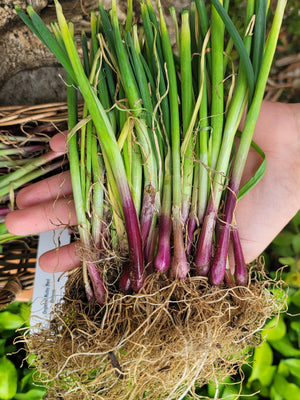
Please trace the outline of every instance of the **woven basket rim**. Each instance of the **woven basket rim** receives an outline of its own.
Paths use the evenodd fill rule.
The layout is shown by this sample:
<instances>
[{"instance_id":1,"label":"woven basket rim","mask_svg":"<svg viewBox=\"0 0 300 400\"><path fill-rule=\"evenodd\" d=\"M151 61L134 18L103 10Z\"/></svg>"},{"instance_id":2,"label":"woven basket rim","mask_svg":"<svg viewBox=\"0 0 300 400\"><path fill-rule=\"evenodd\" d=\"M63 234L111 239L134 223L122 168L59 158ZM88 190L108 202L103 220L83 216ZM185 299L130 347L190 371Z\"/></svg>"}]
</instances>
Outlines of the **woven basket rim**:
<instances>
[{"instance_id":1,"label":"woven basket rim","mask_svg":"<svg viewBox=\"0 0 300 400\"><path fill-rule=\"evenodd\" d=\"M29 122L40 122L55 123L62 122L67 120L67 113L68 107L66 102L52 102L54 103L49 103L34 105L26 105L4 106L0 107L0 127L6 127L14 125L22 125ZM79 113L83 106L82 104L79 104Z\"/></svg>"}]
</instances>

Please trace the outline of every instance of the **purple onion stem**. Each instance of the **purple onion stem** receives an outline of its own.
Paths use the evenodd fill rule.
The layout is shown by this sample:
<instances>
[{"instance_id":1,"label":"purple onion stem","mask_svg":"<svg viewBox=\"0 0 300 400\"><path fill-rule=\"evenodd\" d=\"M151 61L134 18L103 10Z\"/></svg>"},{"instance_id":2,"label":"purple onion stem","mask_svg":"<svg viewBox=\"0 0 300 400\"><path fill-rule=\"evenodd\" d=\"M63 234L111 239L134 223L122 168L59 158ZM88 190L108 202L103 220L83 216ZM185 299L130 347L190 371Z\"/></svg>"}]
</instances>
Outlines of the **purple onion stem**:
<instances>
[{"instance_id":1,"label":"purple onion stem","mask_svg":"<svg viewBox=\"0 0 300 400\"><path fill-rule=\"evenodd\" d=\"M106 297L107 291L104 284L103 279L99 270L98 270L96 265L92 262L88 262L87 265L88 271L92 284L94 297L97 303L101 305L105 304Z\"/></svg>"},{"instance_id":2,"label":"purple onion stem","mask_svg":"<svg viewBox=\"0 0 300 400\"><path fill-rule=\"evenodd\" d=\"M156 248L158 237L158 227L156 227L153 223L152 225L145 245L144 252L144 256L146 267L146 269L147 275L153 272L154 272L154 259Z\"/></svg>"},{"instance_id":3,"label":"purple onion stem","mask_svg":"<svg viewBox=\"0 0 300 400\"><path fill-rule=\"evenodd\" d=\"M216 244L216 249L215 254L213 260L211 271L211 280L212 284L217 286L223 281L226 267L226 263L228 252L231 224L232 224L233 214L236 206L238 187L238 185L236 185L231 181L228 188L224 214L223 220L219 222L218 232L219 231Z\"/></svg>"},{"instance_id":4,"label":"purple onion stem","mask_svg":"<svg viewBox=\"0 0 300 400\"><path fill-rule=\"evenodd\" d=\"M247 285L248 279L248 274L246 264L245 262L241 244L239 234L237 229L233 229L231 232L231 237L233 245L234 250L235 270L234 276L236 285L244 286Z\"/></svg>"},{"instance_id":5,"label":"purple onion stem","mask_svg":"<svg viewBox=\"0 0 300 400\"><path fill-rule=\"evenodd\" d=\"M211 264L211 258L213 243L213 238L214 230L216 222L216 214L215 210L212 196L211 196L208 204L202 227L199 238L196 256L195 259L195 270L196 274L201 276L205 276L209 273Z\"/></svg>"},{"instance_id":6,"label":"purple onion stem","mask_svg":"<svg viewBox=\"0 0 300 400\"><path fill-rule=\"evenodd\" d=\"M126 265L124 268L123 272L122 272L119 284L120 289L123 293L127 294L131 292L131 288L130 269L129 265Z\"/></svg>"},{"instance_id":7,"label":"purple onion stem","mask_svg":"<svg viewBox=\"0 0 300 400\"><path fill-rule=\"evenodd\" d=\"M160 217L159 224L159 228L158 249L155 257L154 264L155 269L161 272L167 272L169 268L170 262L170 258L171 250L170 241L172 225L170 215L165 215L167 214L162 213Z\"/></svg>"},{"instance_id":8,"label":"purple onion stem","mask_svg":"<svg viewBox=\"0 0 300 400\"><path fill-rule=\"evenodd\" d=\"M143 247L145 246L150 230L154 212L155 192L154 186L148 185L144 190L143 204L142 207L140 219L140 224L141 236Z\"/></svg>"},{"instance_id":9,"label":"purple onion stem","mask_svg":"<svg viewBox=\"0 0 300 400\"><path fill-rule=\"evenodd\" d=\"M145 278L144 257L143 259L142 241L140 231L139 224L133 200L130 191L128 184L124 188L125 182L123 181L122 187L119 188L119 193L122 194L122 206L126 229L128 242L129 254L130 259L131 263L130 272L130 277L132 288L136 293L140 290L143 285Z\"/></svg>"},{"instance_id":10,"label":"purple onion stem","mask_svg":"<svg viewBox=\"0 0 300 400\"><path fill-rule=\"evenodd\" d=\"M226 269L225 271L224 278L226 283L228 287L228 288L232 288L235 287L235 282L233 280L230 269Z\"/></svg>"},{"instance_id":11,"label":"purple onion stem","mask_svg":"<svg viewBox=\"0 0 300 400\"><path fill-rule=\"evenodd\" d=\"M185 226L188 220L190 209L190 204L187 200L186 202L183 202L182 209L182 222L184 226Z\"/></svg>"},{"instance_id":12,"label":"purple onion stem","mask_svg":"<svg viewBox=\"0 0 300 400\"><path fill-rule=\"evenodd\" d=\"M199 221L198 220L196 216L191 214L189 217L187 225L186 240L186 251L187 255L190 255L191 253L194 241L194 234L196 229L197 229Z\"/></svg>"},{"instance_id":13,"label":"purple onion stem","mask_svg":"<svg viewBox=\"0 0 300 400\"><path fill-rule=\"evenodd\" d=\"M11 211L10 208L6 207L1 207L0 210L0 214L1 216L5 216Z\"/></svg>"},{"instance_id":14,"label":"purple onion stem","mask_svg":"<svg viewBox=\"0 0 300 400\"><path fill-rule=\"evenodd\" d=\"M174 253L172 261L172 269L171 273L173 278L178 279L185 279L189 271L189 264L187 261L184 243L183 234L183 230L182 219L180 215L179 209L177 207L173 207L173 227L174 249Z\"/></svg>"}]
</instances>

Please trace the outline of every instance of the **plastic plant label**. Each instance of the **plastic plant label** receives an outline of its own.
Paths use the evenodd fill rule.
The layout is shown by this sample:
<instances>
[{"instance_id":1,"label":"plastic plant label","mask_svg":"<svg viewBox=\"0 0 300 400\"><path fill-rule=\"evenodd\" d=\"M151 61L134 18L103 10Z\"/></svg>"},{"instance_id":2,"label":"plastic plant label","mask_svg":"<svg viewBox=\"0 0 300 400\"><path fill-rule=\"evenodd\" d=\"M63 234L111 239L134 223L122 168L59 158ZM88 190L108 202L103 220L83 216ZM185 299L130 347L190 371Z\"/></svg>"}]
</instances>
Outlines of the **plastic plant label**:
<instances>
[{"instance_id":1,"label":"plastic plant label","mask_svg":"<svg viewBox=\"0 0 300 400\"><path fill-rule=\"evenodd\" d=\"M70 243L70 236L67 230L63 231L59 230L49 232L45 232L40 234L37 252L37 258L32 302L31 317L30 323L31 327L37 327L38 330L39 323L42 327L49 328L50 316L54 304L61 300L64 294L64 287L67 279L67 275L60 272L54 273L53 274L45 272L39 267L39 257L45 252Z\"/></svg>"}]
</instances>

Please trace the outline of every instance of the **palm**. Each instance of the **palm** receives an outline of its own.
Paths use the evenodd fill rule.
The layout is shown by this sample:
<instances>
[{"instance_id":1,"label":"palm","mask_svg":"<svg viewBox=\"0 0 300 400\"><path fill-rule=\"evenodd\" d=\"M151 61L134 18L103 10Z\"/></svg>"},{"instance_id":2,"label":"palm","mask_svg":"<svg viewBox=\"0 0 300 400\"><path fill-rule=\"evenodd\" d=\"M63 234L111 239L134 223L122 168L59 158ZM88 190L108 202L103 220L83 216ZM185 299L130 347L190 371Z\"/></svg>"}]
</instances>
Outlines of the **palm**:
<instances>
[{"instance_id":1,"label":"palm","mask_svg":"<svg viewBox=\"0 0 300 400\"><path fill-rule=\"evenodd\" d=\"M254 135L254 141L265 151L267 166L266 173L260 182L239 202L236 213L237 220L246 262L250 262L259 255L295 214L299 210L300 198L300 137L298 133L300 127L293 115L299 109L299 105L288 105L276 103L264 103L261 112ZM245 180L252 175L260 161L260 157L252 150L249 155L245 170L244 178Z\"/></svg>"}]
</instances>

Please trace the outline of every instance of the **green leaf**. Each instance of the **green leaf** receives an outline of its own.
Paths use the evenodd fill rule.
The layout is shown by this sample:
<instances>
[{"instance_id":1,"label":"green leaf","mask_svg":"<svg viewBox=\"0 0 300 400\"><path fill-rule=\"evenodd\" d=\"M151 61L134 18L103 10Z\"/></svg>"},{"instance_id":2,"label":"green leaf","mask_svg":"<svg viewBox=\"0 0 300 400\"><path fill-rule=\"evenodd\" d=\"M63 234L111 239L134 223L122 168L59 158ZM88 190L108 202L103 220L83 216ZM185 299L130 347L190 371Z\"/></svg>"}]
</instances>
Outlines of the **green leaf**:
<instances>
[{"instance_id":1,"label":"green leaf","mask_svg":"<svg viewBox=\"0 0 300 400\"><path fill-rule=\"evenodd\" d=\"M295 346L300 348L300 346L296 346L296 343L298 339L298 334L293 329L289 329L287 333L287 335L289 339Z\"/></svg>"},{"instance_id":2,"label":"green leaf","mask_svg":"<svg viewBox=\"0 0 300 400\"><path fill-rule=\"evenodd\" d=\"M293 383L288 382L282 375L278 374L277 373L274 379L274 383L273 386L275 390L283 399L288 400L300 399L300 388L296 385Z\"/></svg>"},{"instance_id":3,"label":"green leaf","mask_svg":"<svg viewBox=\"0 0 300 400\"><path fill-rule=\"evenodd\" d=\"M2 356L6 354L5 349L5 347L6 339L1 338L0 341L0 356Z\"/></svg>"},{"instance_id":4,"label":"green leaf","mask_svg":"<svg viewBox=\"0 0 300 400\"><path fill-rule=\"evenodd\" d=\"M240 400L258 400L260 399L258 395L253 393L255 392L253 390L245 389L243 386L242 391L242 396L239 397Z\"/></svg>"},{"instance_id":5,"label":"green leaf","mask_svg":"<svg viewBox=\"0 0 300 400\"><path fill-rule=\"evenodd\" d=\"M252 388L251 390L246 388L244 384L241 387L241 383L230 383L232 384L227 384L224 389L222 393L221 389L219 398L225 399L228 400L258 400L258 396L254 395ZM260 390L262 390L264 394L265 392L264 388L260 386ZM214 396L212 397L211 395L211 398L215 398Z\"/></svg>"},{"instance_id":6,"label":"green leaf","mask_svg":"<svg viewBox=\"0 0 300 400\"><path fill-rule=\"evenodd\" d=\"M273 348L286 357L299 357L300 355L300 349L295 348L292 344L287 336L285 335L282 339L278 340L270 340L269 342Z\"/></svg>"},{"instance_id":7,"label":"green leaf","mask_svg":"<svg viewBox=\"0 0 300 400\"><path fill-rule=\"evenodd\" d=\"M274 253L281 257L292 257L294 254L292 249L290 245L290 244L287 246L281 245L277 245L273 243L272 244L271 246Z\"/></svg>"},{"instance_id":8,"label":"green leaf","mask_svg":"<svg viewBox=\"0 0 300 400\"><path fill-rule=\"evenodd\" d=\"M293 239L292 240L292 246L294 250L295 253L298 254L300 253L300 235L296 236L294 235Z\"/></svg>"},{"instance_id":9,"label":"green leaf","mask_svg":"<svg viewBox=\"0 0 300 400\"><path fill-rule=\"evenodd\" d=\"M290 325L291 329L290 331L291 333L293 332L297 333L297 339L294 340L298 340L298 347L300 350L300 321L294 321L293 322L292 321Z\"/></svg>"},{"instance_id":10,"label":"green leaf","mask_svg":"<svg viewBox=\"0 0 300 400\"><path fill-rule=\"evenodd\" d=\"M293 267L295 263L295 259L292 257L281 257L280 256L279 261L282 265L287 265Z\"/></svg>"},{"instance_id":11,"label":"green leaf","mask_svg":"<svg viewBox=\"0 0 300 400\"><path fill-rule=\"evenodd\" d=\"M292 358L288 358L290 359L281 360L280 363L281 364L285 365L289 370L291 374L299 378L300 378L300 360Z\"/></svg>"},{"instance_id":12,"label":"green leaf","mask_svg":"<svg viewBox=\"0 0 300 400\"><path fill-rule=\"evenodd\" d=\"M25 393L18 393L14 396L14 400L41 400L44 396L46 394L46 390L41 388L39 389L32 389Z\"/></svg>"},{"instance_id":13,"label":"green leaf","mask_svg":"<svg viewBox=\"0 0 300 400\"><path fill-rule=\"evenodd\" d=\"M27 358L27 362L30 368L36 368L36 361L38 358L39 357L35 354L29 354Z\"/></svg>"},{"instance_id":14,"label":"green leaf","mask_svg":"<svg viewBox=\"0 0 300 400\"><path fill-rule=\"evenodd\" d=\"M272 243L279 246L290 247L292 241L294 237L294 234L288 231L285 230L279 234L278 235L273 241Z\"/></svg>"},{"instance_id":15,"label":"green leaf","mask_svg":"<svg viewBox=\"0 0 300 400\"><path fill-rule=\"evenodd\" d=\"M16 346L12 344L9 345L8 344L5 348L5 352L4 355L9 354L10 354L16 351Z\"/></svg>"},{"instance_id":16,"label":"green leaf","mask_svg":"<svg viewBox=\"0 0 300 400\"><path fill-rule=\"evenodd\" d=\"M0 312L0 330L14 330L20 327L24 322L23 318L22 318L18 315L12 313L8 311L2 311L4 312Z\"/></svg>"},{"instance_id":17,"label":"green leaf","mask_svg":"<svg viewBox=\"0 0 300 400\"><path fill-rule=\"evenodd\" d=\"M20 308L20 315L27 324L29 324L29 322L31 311L31 305L28 303L21 303Z\"/></svg>"},{"instance_id":18,"label":"green leaf","mask_svg":"<svg viewBox=\"0 0 300 400\"><path fill-rule=\"evenodd\" d=\"M300 321L292 321L290 325L291 328L299 334L300 332Z\"/></svg>"},{"instance_id":19,"label":"green leaf","mask_svg":"<svg viewBox=\"0 0 300 400\"><path fill-rule=\"evenodd\" d=\"M15 302L11 303L4 309L1 311L8 311L15 314L19 314L20 312L20 308L22 303L18 301L13 301Z\"/></svg>"},{"instance_id":20,"label":"green leaf","mask_svg":"<svg viewBox=\"0 0 300 400\"><path fill-rule=\"evenodd\" d=\"M269 387L270 386L272 382L277 369L277 366L275 365L274 365L266 367L263 371L262 370L259 379L259 380L263 386Z\"/></svg>"},{"instance_id":21,"label":"green leaf","mask_svg":"<svg viewBox=\"0 0 300 400\"><path fill-rule=\"evenodd\" d=\"M1 223L0 224L0 235L2 235L8 233L7 229L4 222L3 222Z\"/></svg>"},{"instance_id":22,"label":"green leaf","mask_svg":"<svg viewBox=\"0 0 300 400\"><path fill-rule=\"evenodd\" d=\"M249 384L255 380L259 380L262 385L266 385L266 381L270 381L273 377L275 371L271 368L273 360L273 353L271 348L267 341L263 343L263 344L254 349L254 358L253 369L248 381Z\"/></svg>"},{"instance_id":23,"label":"green leaf","mask_svg":"<svg viewBox=\"0 0 300 400\"><path fill-rule=\"evenodd\" d=\"M226 385L226 386L222 394L222 397L227 399L228 400L237 400L241 397L239 395L240 389L240 385L236 385L236 384L234 385Z\"/></svg>"},{"instance_id":24,"label":"green leaf","mask_svg":"<svg viewBox=\"0 0 300 400\"><path fill-rule=\"evenodd\" d=\"M293 233L298 234L300 233L300 211L297 212L297 213L292 219L288 225L288 229L290 229Z\"/></svg>"},{"instance_id":25,"label":"green leaf","mask_svg":"<svg viewBox=\"0 0 300 400\"><path fill-rule=\"evenodd\" d=\"M255 79L252 64L248 54L245 46L237 30L229 16L224 8L218 0L211 0L218 13L222 19L224 24L230 35L235 45L240 56L240 58L246 72L248 82L249 90L249 99L251 100L253 95Z\"/></svg>"},{"instance_id":26,"label":"green leaf","mask_svg":"<svg viewBox=\"0 0 300 400\"><path fill-rule=\"evenodd\" d=\"M261 148L254 142L252 140L251 145L251 147L262 157L262 161L260 165L253 176L239 189L238 195L238 199L242 198L246 193L250 190L260 181L264 174L266 170L266 163L265 154ZM239 136L241 135L236 135Z\"/></svg>"},{"instance_id":27,"label":"green leaf","mask_svg":"<svg viewBox=\"0 0 300 400\"><path fill-rule=\"evenodd\" d=\"M251 384L251 389L252 393L259 393L260 396L259 399L265 398L269 398L270 396L270 387L262 385L260 381L256 380ZM251 396L250 399L252 400ZM242 399L245 400L247 400L246 399ZM247 399L248 400L248 397Z\"/></svg>"},{"instance_id":28,"label":"green leaf","mask_svg":"<svg viewBox=\"0 0 300 400\"><path fill-rule=\"evenodd\" d=\"M23 370L25 374L25 375L21 380L19 383L18 388L18 392L23 392L30 389L30 385L31 386L33 382L32 378L33 370Z\"/></svg>"},{"instance_id":29,"label":"green leaf","mask_svg":"<svg viewBox=\"0 0 300 400\"><path fill-rule=\"evenodd\" d=\"M253 53L252 57L253 61L253 67L256 80L257 79L262 60L263 58L266 27L267 5L267 0L261 0L256 2L255 3L256 7L255 8L255 17L256 15L254 30L254 34Z\"/></svg>"},{"instance_id":30,"label":"green leaf","mask_svg":"<svg viewBox=\"0 0 300 400\"><path fill-rule=\"evenodd\" d=\"M62 65L75 82L76 82L74 74L72 69L71 64L65 49L61 47L44 22L34 10L31 6L27 6L27 12L31 20L30 19L31 26L27 25L31 28L32 24L34 27L33 31L39 38L57 58ZM26 24L28 22L24 21Z\"/></svg>"},{"instance_id":31,"label":"green leaf","mask_svg":"<svg viewBox=\"0 0 300 400\"><path fill-rule=\"evenodd\" d=\"M295 305L300 308L300 288L291 298L291 302Z\"/></svg>"},{"instance_id":32,"label":"green leaf","mask_svg":"<svg viewBox=\"0 0 300 400\"><path fill-rule=\"evenodd\" d=\"M279 363L278 367L278 371L277 369L278 374L282 375L283 377L288 378L290 374L289 368L288 367L284 362L284 360L283 360Z\"/></svg>"},{"instance_id":33,"label":"green leaf","mask_svg":"<svg viewBox=\"0 0 300 400\"><path fill-rule=\"evenodd\" d=\"M11 399L15 396L17 389L17 371L13 363L4 356L0 360L0 399L3 400L7 400Z\"/></svg>"},{"instance_id":34,"label":"green leaf","mask_svg":"<svg viewBox=\"0 0 300 400\"><path fill-rule=\"evenodd\" d=\"M272 386L270 392L270 396L271 400L284 400L282 396L281 395L277 393L276 388L275 390L274 386Z\"/></svg>"},{"instance_id":35,"label":"green leaf","mask_svg":"<svg viewBox=\"0 0 300 400\"><path fill-rule=\"evenodd\" d=\"M214 399L217 388L216 386L216 382L212 381L210 381L208 385L208 396ZM218 386L219 392L221 395L224 388L226 383L231 383L232 381L230 377L226 377L223 381L219 382L218 381Z\"/></svg>"},{"instance_id":36,"label":"green leaf","mask_svg":"<svg viewBox=\"0 0 300 400\"><path fill-rule=\"evenodd\" d=\"M262 336L268 340L278 340L282 338L286 333L286 325L284 321L282 315L279 319L275 318L271 320L266 324L262 333Z\"/></svg>"}]
</instances>

